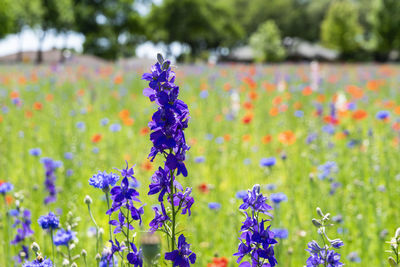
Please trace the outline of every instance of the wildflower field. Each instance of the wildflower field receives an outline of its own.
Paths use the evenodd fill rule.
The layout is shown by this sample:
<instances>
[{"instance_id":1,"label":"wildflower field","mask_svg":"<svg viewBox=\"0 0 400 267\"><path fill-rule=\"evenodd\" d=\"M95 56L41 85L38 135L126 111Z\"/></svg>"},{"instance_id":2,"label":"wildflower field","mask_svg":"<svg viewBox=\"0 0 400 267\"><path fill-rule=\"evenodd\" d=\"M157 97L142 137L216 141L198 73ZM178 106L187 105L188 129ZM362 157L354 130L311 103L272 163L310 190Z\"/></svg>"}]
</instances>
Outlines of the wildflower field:
<instances>
[{"instance_id":1,"label":"wildflower field","mask_svg":"<svg viewBox=\"0 0 400 267\"><path fill-rule=\"evenodd\" d=\"M244 250L239 245L240 230L245 220L246 199L262 192L268 205L260 208L263 218L271 233L269 241L278 266L313 266L307 260L314 251L307 244L313 240L325 244L315 227L324 228L325 220L311 220L327 212L332 226L326 227L326 235L339 240L331 243L345 266L387 266L391 240L400 224L400 67L395 65L328 65L324 64L240 65L185 65L171 66L176 75L174 83L180 88L179 97L187 106L189 113L181 102L172 108L177 115L184 116L178 129L189 149L183 144L175 151L171 147L179 145L154 136L150 139L154 124L161 123L153 113L164 108L163 97L146 90L155 77L143 75L150 72L151 65L136 66L68 64L64 66L0 66L0 193L2 198L0 224L0 266L21 266L22 262L34 261L37 255L30 248L33 241L39 244L41 255L55 264L31 266L113 266L112 257L104 256L103 247L109 247L115 255L114 267L123 262L118 255L132 253L125 266L138 266L139 249L161 241L161 255L155 266L171 266L171 260L178 266L238 266L237 259ZM182 186L174 184L174 202L179 201L179 218L175 221L175 211L171 214L170 191L152 176L162 175L165 160L169 170L176 169L175 178ZM148 236L149 228L172 229L170 220L153 221L155 215L168 214L174 223L175 247L186 263L179 264L171 249L171 239L157 230L156 236ZM126 226L117 213L123 203L119 199L126 198L126 211L125 215L132 227ZM275 266L270 252L263 263L243 266ZM98 181L109 176L111 191ZM125 249L118 247L114 239L125 242ZM175 156L175 163L170 163L167 154ZM187 150L185 158L178 158L182 150ZM320 266L342 266L337 262ZM244 233L241 244L248 244ZM113 244L109 243L111 226ZM160 149L160 141L168 147ZM117 227L122 228L120 233L114 233ZM182 233L187 241L181 240Z\"/></svg>"}]
</instances>

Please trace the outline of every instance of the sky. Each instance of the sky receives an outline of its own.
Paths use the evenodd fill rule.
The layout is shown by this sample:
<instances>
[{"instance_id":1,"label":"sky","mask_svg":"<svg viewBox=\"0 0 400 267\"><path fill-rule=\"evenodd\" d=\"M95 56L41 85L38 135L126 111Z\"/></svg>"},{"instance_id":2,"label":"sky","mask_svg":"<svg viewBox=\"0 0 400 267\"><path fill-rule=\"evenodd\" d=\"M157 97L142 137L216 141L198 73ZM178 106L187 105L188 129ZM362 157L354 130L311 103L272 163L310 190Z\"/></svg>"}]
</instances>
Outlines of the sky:
<instances>
[{"instance_id":1,"label":"sky","mask_svg":"<svg viewBox=\"0 0 400 267\"><path fill-rule=\"evenodd\" d=\"M30 29L26 29L21 33L20 37L15 34L9 35L0 41L0 57L3 56L19 52L20 42L19 38L21 37L22 51L36 51L38 48L38 38L34 31ZM157 53L161 53L165 54L166 50L165 45L155 45L150 42L146 42L138 46L136 50L136 56L142 58L153 58ZM43 50L50 50L55 47L58 48L63 48L65 41L64 36L58 36L50 32L46 36L43 45ZM82 45L84 41L84 36L77 33L72 33L68 35L67 44L67 48L74 49L79 52L82 52ZM179 43L173 43L171 46L172 55L175 57L181 53L183 48Z\"/></svg>"}]
</instances>

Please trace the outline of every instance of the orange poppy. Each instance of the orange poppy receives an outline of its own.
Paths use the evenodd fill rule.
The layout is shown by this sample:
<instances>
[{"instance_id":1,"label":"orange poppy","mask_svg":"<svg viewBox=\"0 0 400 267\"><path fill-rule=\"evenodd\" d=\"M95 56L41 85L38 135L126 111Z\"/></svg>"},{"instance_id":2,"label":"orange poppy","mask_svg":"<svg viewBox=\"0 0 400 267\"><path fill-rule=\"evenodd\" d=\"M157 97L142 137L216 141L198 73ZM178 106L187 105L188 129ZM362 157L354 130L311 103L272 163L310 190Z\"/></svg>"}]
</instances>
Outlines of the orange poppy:
<instances>
[{"instance_id":1,"label":"orange poppy","mask_svg":"<svg viewBox=\"0 0 400 267\"><path fill-rule=\"evenodd\" d=\"M117 85L122 83L123 81L123 77L121 75L117 75L114 79L114 83L117 84Z\"/></svg>"},{"instance_id":2,"label":"orange poppy","mask_svg":"<svg viewBox=\"0 0 400 267\"><path fill-rule=\"evenodd\" d=\"M143 136L146 135L150 132L150 129L147 127L143 127L142 129L141 127L140 134L141 135Z\"/></svg>"},{"instance_id":3,"label":"orange poppy","mask_svg":"<svg viewBox=\"0 0 400 267\"><path fill-rule=\"evenodd\" d=\"M263 144L267 144L271 142L272 140L272 136L268 134L262 137L262 142Z\"/></svg>"},{"instance_id":4,"label":"orange poppy","mask_svg":"<svg viewBox=\"0 0 400 267\"><path fill-rule=\"evenodd\" d=\"M312 93L312 88L309 86L305 87L302 91L302 94L305 96L311 95Z\"/></svg>"},{"instance_id":5,"label":"orange poppy","mask_svg":"<svg viewBox=\"0 0 400 267\"><path fill-rule=\"evenodd\" d=\"M279 109L276 107L272 107L269 112L270 116L275 116L279 114Z\"/></svg>"},{"instance_id":6,"label":"orange poppy","mask_svg":"<svg viewBox=\"0 0 400 267\"><path fill-rule=\"evenodd\" d=\"M198 188L201 193L205 193L205 194L209 192L209 186L205 183L201 183L198 187Z\"/></svg>"},{"instance_id":7,"label":"orange poppy","mask_svg":"<svg viewBox=\"0 0 400 267\"><path fill-rule=\"evenodd\" d=\"M320 94L319 96L318 94L317 101L317 102L321 103L325 102L326 97L325 96L324 94Z\"/></svg>"},{"instance_id":8,"label":"orange poppy","mask_svg":"<svg viewBox=\"0 0 400 267\"><path fill-rule=\"evenodd\" d=\"M367 112L364 110L357 110L353 112L352 117L355 120L362 120L368 116Z\"/></svg>"},{"instance_id":9,"label":"orange poppy","mask_svg":"<svg viewBox=\"0 0 400 267\"><path fill-rule=\"evenodd\" d=\"M152 162L148 159L146 159L146 160L142 162L141 167L143 170L148 171L152 170L153 168L153 166Z\"/></svg>"},{"instance_id":10,"label":"orange poppy","mask_svg":"<svg viewBox=\"0 0 400 267\"><path fill-rule=\"evenodd\" d=\"M253 100L256 100L258 98L258 94L254 91L250 91L248 94L249 98Z\"/></svg>"},{"instance_id":11,"label":"orange poppy","mask_svg":"<svg viewBox=\"0 0 400 267\"><path fill-rule=\"evenodd\" d=\"M263 83L263 86L267 92L273 92L276 88L277 87L273 84L267 83Z\"/></svg>"},{"instance_id":12,"label":"orange poppy","mask_svg":"<svg viewBox=\"0 0 400 267\"><path fill-rule=\"evenodd\" d=\"M54 98L53 94L47 94L45 98L46 101L51 102Z\"/></svg>"},{"instance_id":13,"label":"orange poppy","mask_svg":"<svg viewBox=\"0 0 400 267\"><path fill-rule=\"evenodd\" d=\"M295 135L292 131L288 130L283 132L278 135L278 140L283 144L290 145L294 144L296 140L296 136Z\"/></svg>"},{"instance_id":14,"label":"orange poppy","mask_svg":"<svg viewBox=\"0 0 400 267\"><path fill-rule=\"evenodd\" d=\"M272 101L273 105L280 105L278 104L282 103L283 100L281 96L276 96Z\"/></svg>"},{"instance_id":15,"label":"orange poppy","mask_svg":"<svg viewBox=\"0 0 400 267\"><path fill-rule=\"evenodd\" d=\"M231 87L230 83L225 83L223 86L223 90L225 91L229 91L231 88Z\"/></svg>"},{"instance_id":16,"label":"orange poppy","mask_svg":"<svg viewBox=\"0 0 400 267\"><path fill-rule=\"evenodd\" d=\"M77 91L77 95L79 96L83 96L85 94L85 90L84 89L80 89Z\"/></svg>"},{"instance_id":17,"label":"orange poppy","mask_svg":"<svg viewBox=\"0 0 400 267\"><path fill-rule=\"evenodd\" d=\"M127 126L132 126L134 123L134 119L129 117L128 118L124 118L123 120L123 124Z\"/></svg>"},{"instance_id":18,"label":"orange poppy","mask_svg":"<svg viewBox=\"0 0 400 267\"><path fill-rule=\"evenodd\" d=\"M0 124L3 120L3 118L0 114Z\"/></svg>"},{"instance_id":19,"label":"orange poppy","mask_svg":"<svg viewBox=\"0 0 400 267\"><path fill-rule=\"evenodd\" d=\"M358 99L363 97L364 93L362 89L354 85L348 85L346 90L353 98Z\"/></svg>"},{"instance_id":20,"label":"orange poppy","mask_svg":"<svg viewBox=\"0 0 400 267\"><path fill-rule=\"evenodd\" d=\"M228 259L225 257L221 257L219 258L213 258L213 259L212 263L208 263L207 266L208 267L227 267L228 265Z\"/></svg>"},{"instance_id":21,"label":"orange poppy","mask_svg":"<svg viewBox=\"0 0 400 267\"><path fill-rule=\"evenodd\" d=\"M251 135L250 134L246 134L242 136L242 138L243 142L247 142L251 141Z\"/></svg>"},{"instance_id":22,"label":"orange poppy","mask_svg":"<svg viewBox=\"0 0 400 267\"><path fill-rule=\"evenodd\" d=\"M120 111L119 114L120 119L123 119L121 120L128 118L129 118L130 114L129 110L125 109L124 109Z\"/></svg>"},{"instance_id":23,"label":"orange poppy","mask_svg":"<svg viewBox=\"0 0 400 267\"><path fill-rule=\"evenodd\" d=\"M102 136L101 134L96 134L92 136L91 141L94 143L98 143L100 140L101 142Z\"/></svg>"},{"instance_id":24,"label":"orange poppy","mask_svg":"<svg viewBox=\"0 0 400 267\"><path fill-rule=\"evenodd\" d=\"M249 101L247 101L243 103L243 107L247 110L250 110L254 108L253 104Z\"/></svg>"},{"instance_id":25,"label":"orange poppy","mask_svg":"<svg viewBox=\"0 0 400 267\"><path fill-rule=\"evenodd\" d=\"M38 102L36 102L33 104L33 108L36 110L41 110L42 108L42 103Z\"/></svg>"},{"instance_id":26,"label":"orange poppy","mask_svg":"<svg viewBox=\"0 0 400 267\"><path fill-rule=\"evenodd\" d=\"M231 136L229 134L225 134L223 137L225 141L230 141L231 140Z\"/></svg>"},{"instance_id":27,"label":"orange poppy","mask_svg":"<svg viewBox=\"0 0 400 267\"><path fill-rule=\"evenodd\" d=\"M394 108L394 112L396 115L400 115L400 106L398 106Z\"/></svg>"},{"instance_id":28,"label":"orange poppy","mask_svg":"<svg viewBox=\"0 0 400 267\"><path fill-rule=\"evenodd\" d=\"M10 94L10 98L12 99L19 98L19 92L15 91L12 91Z\"/></svg>"},{"instance_id":29,"label":"orange poppy","mask_svg":"<svg viewBox=\"0 0 400 267\"><path fill-rule=\"evenodd\" d=\"M252 121L254 116L253 113L247 113L242 119L242 123L244 124L248 124Z\"/></svg>"},{"instance_id":30,"label":"orange poppy","mask_svg":"<svg viewBox=\"0 0 400 267\"><path fill-rule=\"evenodd\" d=\"M8 194L5 198L7 204L10 205L13 201L13 197L9 195Z\"/></svg>"},{"instance_id":31,"label":"orange poppy","mask_svg":"<svg viewBox=\"0 0 400 267\"><path fill-rule=\"evenodd\" d=\"M26 110L25 113L25 117L28 118L32 118L33 116L33 112L29 110Z\"/></svg>"}]
</instances>

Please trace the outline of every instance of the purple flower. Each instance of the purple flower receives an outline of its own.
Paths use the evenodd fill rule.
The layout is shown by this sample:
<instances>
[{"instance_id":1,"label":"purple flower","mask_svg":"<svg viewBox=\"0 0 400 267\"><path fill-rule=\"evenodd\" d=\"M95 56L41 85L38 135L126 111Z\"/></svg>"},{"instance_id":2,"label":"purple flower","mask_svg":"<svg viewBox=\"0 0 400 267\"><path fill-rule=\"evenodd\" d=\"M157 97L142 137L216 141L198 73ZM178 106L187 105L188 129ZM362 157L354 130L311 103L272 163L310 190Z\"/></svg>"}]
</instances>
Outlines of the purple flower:
<instances>
[{"instance_id":1,"label":"purple flower","mask_svg":"<svg viewBox=\"0 0 400 267\"><path fill-rule=\"evenodd\" d=\"M57 192L55 185L56 178L55 173L56 169L62 166L62 162L58 161L55 161L50 158L42 158L41 161L43 163L45 170L45 174L46 178L45 181L45 186L48 192L49 192L49 196L46 197L44 201L45 205L46 204L57 201L56 200L56 196Z\"/></svg>"},{"instance_id":2,"label":"purple flower","mask_svg":"<svg viewBox=\"0 0 400 267\"><path fill-rule=\"evenodd\" d=\"M38 258L31 262L26 262L21 266L26 267L53 267L53 263L52 262L50 259L42 258Z\"/></svg>"},{"instance_id":3,"label":"purple flower","mask_svg":"<svg viewBox=\"0 0 400 267\"><path fill-rule=\"evenodd\" d=\"M68 160L72 160L74 155L72 155L74 154L70 152L66 152L64 155L64 158Z\"/></svg>"},{"instance_id":4,"label":"purple flower","mask_svg":"<svg viewBox=\"0 0 400 267\"><path fill-rule=\"evenodd\" d=\"M216 202L210 202L209 204L208 202L208 207L213 210L219 210L221 208L221 204Z\"/></svg>"},{"instance_id":5,"label":"purple flower","mask_svg":"<svg viewBox=\"0 0 400 267\"><path fill-rule=\"evenodd\" d=\"M388 118L389 118L390 114L390 112L386 110L381 110L383 111L378 111L376 115L376 118L380 120L384 120Z\"/></svg>"},{"instance_id":6,"label":"purple flower","mask_svg":"<svg viewBox=\"0 0 400 267\"><path fill-rule=\"evenodd\" d=\"M89 180L89 185L94 186L92 187L98 188L104 190L108 190L110 186L114 186L119 179L119 176L116 174L110 172L109 174L106 172L105 171L101 172L99 170L98 174L93 175Z\"/></svg>"},{"instance_id":7,"label":"purple flower","mask_svg":"<svg viewBox=\"0 0 400 267\"><path fill-rule=\"evenodd\" d=\"M48 215L42 216L38 219L38 222L41 228L44 229L57 229L59 226L59 219L53 212L49 212Z\"/></svg>"},{"instance_id":8,"label":"purple flower","mask_svg":"<svg viewBox=\"0 0 400 267\"><path fill-rule=\"evenodd\" d=\"M56 246L68 246L70 241L74 239L76 234L76 233L70 230L59 229L56 233L53 241Z\"/></svg>"},{"instance_id":9,"label":"purple flower","mask_svg":"<svg viewBox=\"0 0 400 267\"><path fill-rule=\"evenodd\" d=\"M163 202L160 203L162 213L161 214L158 207L153 207L154 212L155 210L155 215L154 219L150 222L149 227L150 225L150 232L154 232L163 226L164 222L171 219L167 216Z\"/></svg>"},{"instance_id":10,"label":"purple flower","mask_svg":"<svg viewBox=\"0 0 400 267\"><path fill-rule=\"evenodd\" d=\"M178 239L178 247L175 251L165 253L165 259L173 262L173 266L186 267L191 265L189 264L194 264L196 260L196 254L190 250L190 244L187 243L185 238L183 234L181 234Z\"/></svg>"},{"instance_id":11,"label":"purple flower","mask_svg":"<svg viewBox=\"0 0 400 267\"><path fill-rule=\"evenodd\" d=\"M241 190L236 193L236 198L241 199L245 199L243 198L247 197L247 191L243 190Z\"/></svg>"},{"instance_id":12,"label":"purple flower","mask_svg":"<svg viewBox=\"0 0 400 267\"><path fill-rule=\"evenodd\" d=\"M122 128L120 124L113 124L111 125L110 125L109 129L111 130L109 131L116 132L117 132L121 130Z\"/></svg>"},{"instance_id":13,"label":"purple flower","mask_svg":"<svg viewBox=\"0 0 400 267\"><path fill-rule=\"evenodd\" d=\"M276 159L273 157L269 157L271 158L262 158L260 161L260 166L263 167L271 167L275 165L276 163Z\"/></svg>"},{"instance_id":14,"label":"purple flower","mask_svg":"<svg viewBox=\"0 0 400 267\"><path fill-rule=\"evenodd\" d=\"M280 202L287 201L287 196L283 193L272 193L270 196L271 201L276 204L279 204Z\"/></svg>"},{"instance_id":15,"label":"purple flower","mask_svg":"<svg viewBox=\"0 0 400 267\"><path fill-rule=\"evenodd\" d=\"M143 260L142 251L141 249L137 250L136 245L135 247L134 243L130 243L130 244L132 251L127 255L127 259L129 263L134 265L134 267L142 267L143 265Z\"/></svg>"},{"instance_id":16,"label":"purple flower","mask_svg":"<svg viewBox=\"0 0 400 267\"><path fill-rule=\"evenodd\" d=\"M287 229L271 229L271 230L274 234L275 238L285 239L288 238L289 233Z\"/></svg>"},{"instance_id":17,"label":"purple flower","mask_svg":"<svg viewBox=\"0 0 400 267\"><path fill-rule=\"evenodd\" d=\"M243 204L238 208L245 210L250 208L251 212L244 211L246 218L241 228L240 243L237 252L233 255L238 257L237 263L240 263L245 256L249 256L252 262L244 262L239 265L242 266L267 266L274 267L277 263L274 253L274 249L273 246L278 242L273 238L275 237L274 233L270 230L270 226L265 228L265 224L268 220L261 219L261 222L259 222L260 213L270 215L267 211L273 209L266 202L267 198L260 193L260 185L254 185L252 190L248 190L248 195L243 200Z\"/></svg>"},{"instance_id":18,"label":"purple flower","mask_svg":"<svg viewBox=\"0 0 400 267\"><path fill-rule=\"evenodd\" d=\"M11 213L10 211L10 216L14 217L14 224L11 226L14 228L20 227L17 229L17 233L13 240L10 242L13 246L19 243L24 241L27 237L31 236L34 232L33 231L30 227L31 223L31 213L29 210L25 209L22 211L18 209Z\"/></svg>"},{"instance_id":19,"label":"purple flower","mask_svg":"<svg viewBox=\"0 0 400 267\"><path fill-rule=\"evenodd\" d=\"M33 156L37 156L36 157L40 156L42 152L40 148L33 148L29 150L29 154Z\"/></svg>"},{"instance_id":20,"label":"purple flower","mask_svg":"<svg viewBox=\"0 0 400 267\"><path fill-rule=\"evenodd\" d=\"M3 182L5 183L0 183L0 194L4 195L9 192L13 190L14 188L13 184L12 184L8 182Z\"/></svg>"}]
</instances>

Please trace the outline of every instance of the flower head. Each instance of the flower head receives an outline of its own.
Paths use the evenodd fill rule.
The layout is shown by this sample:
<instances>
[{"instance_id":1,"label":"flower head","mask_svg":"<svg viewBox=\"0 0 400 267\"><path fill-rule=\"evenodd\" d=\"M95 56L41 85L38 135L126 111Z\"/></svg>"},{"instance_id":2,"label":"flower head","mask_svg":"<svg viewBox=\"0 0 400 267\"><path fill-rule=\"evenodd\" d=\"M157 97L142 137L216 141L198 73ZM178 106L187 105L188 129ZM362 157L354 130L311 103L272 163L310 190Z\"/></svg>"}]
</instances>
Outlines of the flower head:
<instances>
[{"instance_id":1,"label":"flower head","mask_svg":"<svg viewBox=\"0 0 400 267\"><path fill-rule=\"evenodd\" d=\"M41 216L38 220L38 222L41 228L44 229L57 229L59 226L59 219L53 212L49 212L48 215Z\"/></svg>"},{"instance_id":2,"label":"flower head","mask_svg":"<svg viewBox=\"0 0 400 267\"><path fill-rule=\"evenodd\" d=\"M167 252L165 255L165 259L173 262L173 266L185 267L195 263L196 259L196 254L190 250L190 244L187 243L185 238L183 234L181 234L178 239L178 248L175 250L171 252Z\"/></svg>"},{"instance_id":3,"label":"flower head","mask_svg":"<svg viewBox=\"0 0 400 267\"><path fill-rule=\"evenodd\" d=\"M68 246L69 242L75 238L76 234L76 233L70 230L67 230L61 229L57 231L54 237L54 244L57 246Z\"/></svg>"},{"instance_id":4,"label":"flower head","mask_svg":"<svg viewBox=\"0 0 400 267\"><path fill-rule=\"evenodd\" d=\"M110 189L108 188L114 186L119 179L119 176L116 174L110 172L109 175L106 171L100 172L99 170L98 174L93 175L89 180L89 184L94 187L97 188L104 190Z\"/></svg>"}]
</instances>

